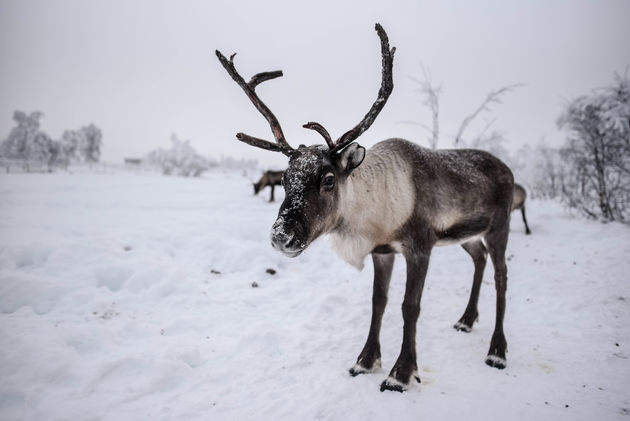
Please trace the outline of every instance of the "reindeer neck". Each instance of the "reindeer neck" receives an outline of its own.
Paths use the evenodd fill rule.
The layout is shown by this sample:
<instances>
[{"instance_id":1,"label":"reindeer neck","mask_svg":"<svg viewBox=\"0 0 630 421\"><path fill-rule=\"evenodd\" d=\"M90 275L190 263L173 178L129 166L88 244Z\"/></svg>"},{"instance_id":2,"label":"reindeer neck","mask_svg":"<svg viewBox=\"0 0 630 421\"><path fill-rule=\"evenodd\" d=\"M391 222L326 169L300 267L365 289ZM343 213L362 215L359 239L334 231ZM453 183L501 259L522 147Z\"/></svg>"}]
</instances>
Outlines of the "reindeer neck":
<instances>
[{"instance_id":1,"label":"reindeer neck","mask_svg":"<svg viewBox=\"0 0 630 421\"><path fill-rule=\"evenodd\" d=\"M338 253L351 264L357 267L362 267L363 258L377 246L388 244L399 240L399 231L412 214L415 202L415 190L412 183L409 165L402 155L376 146L368 151L363 163L355 169L340 187L339 196L339 223L333 233L333 243Z\"/></svg>"}]
</instances>

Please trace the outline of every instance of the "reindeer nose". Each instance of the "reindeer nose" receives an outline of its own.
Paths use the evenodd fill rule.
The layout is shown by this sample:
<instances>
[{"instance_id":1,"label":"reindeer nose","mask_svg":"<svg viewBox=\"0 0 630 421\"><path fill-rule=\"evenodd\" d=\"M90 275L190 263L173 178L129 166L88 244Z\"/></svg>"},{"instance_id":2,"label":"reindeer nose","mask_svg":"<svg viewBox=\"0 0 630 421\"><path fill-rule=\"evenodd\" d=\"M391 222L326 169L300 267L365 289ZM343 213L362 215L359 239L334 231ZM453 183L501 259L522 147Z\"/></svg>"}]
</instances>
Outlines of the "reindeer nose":
<instances>
[{"instance_id":1,"label":"reindeer nose","mask_svg":"<svg viewBox=\"0 0 630 421\"><path fill-rule=\"evenodd\" d=\"M285 224L283 219L279 219L273 224L271 232L271 240L272 246L276 249L283 251L287 248L295 236L294 230L289 226L287 226L291 224Z\"/></svg>"},{"instance_id":2,"label":"reindeer nose","mask_svg":"<svg viewBox=\"0 0 630 421\"><path fill-rule=\"evenodd\" d=\"M271 238L271 242L273 247L277 249L283 250L287 247L294 237L294 232L289 233L283 232L273 232Z\"/></svg>"}]
</instances>

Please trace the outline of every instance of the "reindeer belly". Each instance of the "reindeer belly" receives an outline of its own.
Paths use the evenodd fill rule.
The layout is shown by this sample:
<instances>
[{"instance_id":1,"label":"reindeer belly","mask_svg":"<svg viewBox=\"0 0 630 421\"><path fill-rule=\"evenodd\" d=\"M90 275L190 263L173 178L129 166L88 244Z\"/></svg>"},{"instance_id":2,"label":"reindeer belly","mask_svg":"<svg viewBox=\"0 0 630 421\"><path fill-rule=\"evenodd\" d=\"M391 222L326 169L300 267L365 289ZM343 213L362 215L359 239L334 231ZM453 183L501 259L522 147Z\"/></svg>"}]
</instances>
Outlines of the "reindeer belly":
<instances>
[{"instance_id":1,"label":"reindeer belly","mask_svg":"<svg viewBox=\"0 0 630 421\"><path fill-rule=\"evenodd\" d=\"M490 218L486 217L480 217L455 223L444 229L438 229L435 231L438 238L436 245L441 246L455 244L459 244L467 242L483 236L489 227Z\"/></svg>"}]
</instances>

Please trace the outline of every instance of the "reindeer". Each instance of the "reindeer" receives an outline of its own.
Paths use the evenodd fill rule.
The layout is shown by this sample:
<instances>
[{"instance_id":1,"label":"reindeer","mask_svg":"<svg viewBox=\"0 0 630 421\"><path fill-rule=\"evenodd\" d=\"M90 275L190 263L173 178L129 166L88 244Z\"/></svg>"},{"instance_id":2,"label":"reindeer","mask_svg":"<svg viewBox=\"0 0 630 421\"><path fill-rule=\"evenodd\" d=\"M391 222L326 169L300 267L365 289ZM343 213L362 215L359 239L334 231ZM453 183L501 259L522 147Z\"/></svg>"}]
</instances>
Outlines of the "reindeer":
<instances>
[{"instance_id":1,"label":"reindeer","mask_svg":"<svg viewBox=\"0 0 630 421\"><path fill-rule=\"evenodd\" d=\"M390 49L387 34L378 23L376 30L380 39L382 60L382 80L377 99L363 119L334 142L326 129L320 123L310 122L303 126L322 135L327 145L300 146L296 150L289 145L276 118L255 93L255 87L261 82L282 76L282 71L258 73L247 84L235 69L232 55L229 60L217 50L216 55L225 69L269 123L275 139L274 143L238 132L236 139L253 146L289 156L289 165L284 175L283 184L286 195L271 230L271 245L288 257L297 257L318 237L329 233L335 250L345 261L359 269L363 269L365 257L371 254L374 270L371 322L366 342L350 372L352 376L372 372L381 366L379 334L395 257L398 252L405 258L407 277L402 312L404 323L401 351L387 378L381 384L380 390L405 391L414 379L419 382L416 349L416 329L424 283L432 247L459 243L472 258L475 266L471 295L463 315L454 326L457 330L469 332L478 316L477 300L488 253L495 268L496 306L496 322L485 363L502 370L506 365L506 342L503 327L506 300L507 270L505 258L513 190L513 175L505 164L489 153L476 150L429 150L402 139L387 139L367 150L354 141L369 128L385 104L393 89L392 67L395 48Z\"/></svg>"},{"instance_id":2,"label":"reindeer","mask_svg":"<svg viewBox=\"0 0 630 421\"><path fill-rule=\"evenodd\" d=\"M282 178L284 171L275 171L269 170L264 172L259 181L255 183L253 183L254 193L256 195L263 189L267 186L271 186L271 193L269 202L274 202L274 190L276 185L281 185Z\"/></svg>"},{"instance_id":3,"label":"reindeer","mask_svg":"<svg viewBox=\"0 0 630 421\"><path fill-rule=\"evenodd\" d=\"M523 220L526 230L527 235L531 234L531 232L526 219L525 210L525 203L527 196L526 190L520 184L514 183L513 201L512 206L512 211L519 209L521 210Z\"/></svg>"}]
</instances>

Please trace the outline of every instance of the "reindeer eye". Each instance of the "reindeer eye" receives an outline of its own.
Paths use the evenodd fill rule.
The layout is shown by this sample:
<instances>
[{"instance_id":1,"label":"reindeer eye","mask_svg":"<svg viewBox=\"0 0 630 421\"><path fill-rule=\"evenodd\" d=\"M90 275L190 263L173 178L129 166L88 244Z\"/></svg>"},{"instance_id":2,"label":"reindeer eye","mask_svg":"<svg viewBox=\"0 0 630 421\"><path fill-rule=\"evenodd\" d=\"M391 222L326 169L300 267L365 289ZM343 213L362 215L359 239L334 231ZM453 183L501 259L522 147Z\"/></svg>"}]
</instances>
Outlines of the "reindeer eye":
<instances>
[{"instance_id":1,"label":"reindeer eye","mask_svg":"<svg viewBox=\"0 0 630 421\"><path fill-rule=\"evenodd\" d=\"M331 173L327 173L323 178L321 184L323 185L321 186L327 188L331 188L333 187L335 182L335 178L333 174Z\"/></svg>"}]
</instances>

